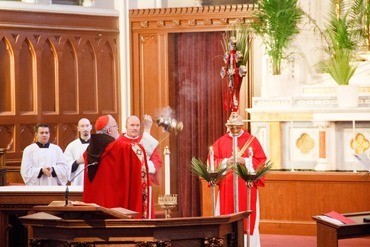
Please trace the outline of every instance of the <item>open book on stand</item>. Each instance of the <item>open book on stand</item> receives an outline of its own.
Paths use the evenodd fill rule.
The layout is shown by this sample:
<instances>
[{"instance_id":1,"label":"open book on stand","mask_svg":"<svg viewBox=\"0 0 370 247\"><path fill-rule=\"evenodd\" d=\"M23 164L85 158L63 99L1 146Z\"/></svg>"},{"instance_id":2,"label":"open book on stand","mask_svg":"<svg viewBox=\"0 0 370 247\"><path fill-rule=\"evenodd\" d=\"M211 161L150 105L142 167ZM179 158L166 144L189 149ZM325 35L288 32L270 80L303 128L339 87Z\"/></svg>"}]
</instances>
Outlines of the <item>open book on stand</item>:
<instances>
[{"instance_id":1,"label":"open book on stand","mask_svg":"<svg viewBox=\"0 0 370 247\"><path fill-rule=\"evenodd\" d=\"M337 225L351 224L356 223L356 222L349 218L335 211L330 211L332 212L326 213L322 215L317 216L317 218L321 218L320 219L331 223Z\"/></svg>"},{"instance_id":2,"label":"open book on stand","mask_svg":"<svg viewBox=\"0 0 370 247\"><path fill-rule=\"evenodd\" d=\"M95 218L106 218L127 219L135 217L138 215L138 212L127 209L122 207L106 208L94 203L87 203L79 201L68 201L68 205L66 206L64 201L53 201L46 206L42 205L43 206L34 206L33 209L38 212L46 212L54 215L61 216L68 216L69 218L77 216L81 218L94 218L93 215L95 215Z\"/></svg>"},{"instance_id":3,"label":"open book on stand","mask_svg":"<svg viewBox=\"0 0 370 247\"><path fill-rule=\"evenodd\" d=\"M68 206L100 206L94 203L87 203L79 201L68 201ZM65 206L65 201L52 201L52 202L47 205L51 207L56 207Z\"/></svg>"}]
</instances>

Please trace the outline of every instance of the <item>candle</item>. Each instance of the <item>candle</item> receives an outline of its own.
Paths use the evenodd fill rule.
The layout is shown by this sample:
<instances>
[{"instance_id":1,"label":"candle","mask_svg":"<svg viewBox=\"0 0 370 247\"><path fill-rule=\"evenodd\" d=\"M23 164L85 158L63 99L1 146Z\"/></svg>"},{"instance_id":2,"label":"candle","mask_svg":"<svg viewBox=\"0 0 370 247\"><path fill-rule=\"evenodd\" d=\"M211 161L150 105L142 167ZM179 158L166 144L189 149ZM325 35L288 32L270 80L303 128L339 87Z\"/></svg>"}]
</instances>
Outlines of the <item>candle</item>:
<instances>
[{"instance_id":1,"label":"candle","mask_svg":"<svg viewBox=\"0 0 370 247\"><path fill-rule=\"evenodd\" d=\"M169 195L170 193L170 151L167 145L164 150L165 162L165 195Z\"/></svg>"},{"instance_id":2,"label":"candle","mask_svg":"<svg viewBox=\"0 0 370 247\"><path fill-rule=\"evenodd\" d=\"M253 165L253 157L254 155L252 147L249 147L248 149L249 165L249 169L253 171L254 170Z\"/></svg>"},{"instance_id":3,"label":"candle","mask_svg":"<svg viewBox=\"0 0 370 247\"><path fill-rule=\"evenodd\" d=\"M211 172L214 172L215 167L214 166L214 151L212 145L210 148L210 160Z\"/></svg>"}]
</instances>

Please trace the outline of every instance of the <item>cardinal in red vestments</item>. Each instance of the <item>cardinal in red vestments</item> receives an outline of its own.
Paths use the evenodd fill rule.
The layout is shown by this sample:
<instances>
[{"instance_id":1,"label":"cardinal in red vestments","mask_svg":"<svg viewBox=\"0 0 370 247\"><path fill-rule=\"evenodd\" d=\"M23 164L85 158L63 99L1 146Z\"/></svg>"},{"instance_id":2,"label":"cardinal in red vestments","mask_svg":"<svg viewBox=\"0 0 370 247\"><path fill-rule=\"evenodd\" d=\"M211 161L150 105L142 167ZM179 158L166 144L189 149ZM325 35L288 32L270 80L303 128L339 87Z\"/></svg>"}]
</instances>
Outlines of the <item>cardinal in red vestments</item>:
<instances>
[{"instance_id":1,"label":"cardinal in red vestments","mask_svg":"<svg viewBox=\"0 0 370 247\"><path fill-rule=\"evenodd\" d=\"M87 203L95 203L106 208L121 207L138 212L137 218L149 219L149 210L150 204L148 199L149 187L149 181L148 170L144 148L139 144L131 144L118 140L119 135L117 123L113 117L108 114L97 119L95 126L97 134L92 134L89 146L84 154L86 173L85 171L83 201Z\"/></svg>"},{"instance_id":2,"label":"cardinal in red vestments","mask_svg":"<svg viewBox=\"0 0 370 247\"><path fill-rule=\"evenodd\" d=\"M237 150L240 150L238 155L239 157L237 162L246 164L249 171L251 169L256 170L261 163L265 162L267 158L262 147L257 139L245 130L242 128L237 138L237 143L238 147ZM234 213L234 193L233 172L231 169L222 181L219 183L220 207L220 214L225 214ZM233 163L233 137L231 133L227 133L221 137L213 144L215 163L220 165ZM256 181L251 191L251 210L254 210L249 217L251 217L251 225L250 230L252 236L254 233L254 228L256 220L256 210L260 210L256 208L257 194L257 186L264 186L264 177ZM247 193L246 182L238 176L238 199L239 207L238 205L239 212L247 210ZM253 168L248 167L249 161L249 156L248 151L253 150L253 155L252 160ZM246 229L247 220L245 220L245 225L244 230L246 233Z\"/></svg>"}]
</instances>

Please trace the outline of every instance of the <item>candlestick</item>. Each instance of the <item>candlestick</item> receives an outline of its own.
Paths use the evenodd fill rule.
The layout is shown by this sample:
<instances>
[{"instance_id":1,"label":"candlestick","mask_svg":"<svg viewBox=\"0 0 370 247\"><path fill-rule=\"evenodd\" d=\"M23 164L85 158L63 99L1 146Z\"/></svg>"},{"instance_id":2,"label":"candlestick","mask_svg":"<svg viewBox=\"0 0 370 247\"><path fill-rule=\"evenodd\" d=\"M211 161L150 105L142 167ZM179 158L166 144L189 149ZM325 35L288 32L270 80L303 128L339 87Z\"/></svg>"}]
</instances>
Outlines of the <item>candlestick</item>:
<instances>
[{"instance_id":1,"label":"candlestick","mask_svg":"<svg viewBox=\"0 0 370 247\"><path fill-rule=\"evenodd\" d=\"M165 195L169 195L170 193L170 151L168 146L166 146L164 150L165 162Z\"/></svg>"},{"instance_id":2,"label":"candlestick","mask_svg":"<svg viewBox=\"0 0 370 247\"><path fill-rule=\"evenodd\" d=\"M210 148L210 162L211 172L214 172L215 167L214 164L214 151L212 145Z\"/></svg>"}]
</instances>

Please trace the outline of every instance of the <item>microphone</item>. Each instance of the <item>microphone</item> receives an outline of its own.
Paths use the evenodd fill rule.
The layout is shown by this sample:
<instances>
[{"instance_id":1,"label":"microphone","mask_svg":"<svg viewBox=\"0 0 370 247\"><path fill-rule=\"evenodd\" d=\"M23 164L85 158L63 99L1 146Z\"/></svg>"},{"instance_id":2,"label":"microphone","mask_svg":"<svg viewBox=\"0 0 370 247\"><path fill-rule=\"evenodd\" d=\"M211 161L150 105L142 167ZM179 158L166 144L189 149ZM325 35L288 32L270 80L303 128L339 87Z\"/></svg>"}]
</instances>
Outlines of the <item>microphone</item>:
<instances>
[{"instance_id":1,"label":"microphone","mask_svg":"<svg viewBox=\"0 0 370 247\"><path fill-rule=\"evenodd\" d=\"M98 163L99 162L94 162L92 163L91 163L86 166L80 171L71 179L66 183L65 198L65 206L68 206L69 202L69 198L68 200L69 194L69 190L68 185L72 183L70 182L73 182L75 178L79 176L85 169L91 166L97 165Z\"/></svg>"}]
</instances>

